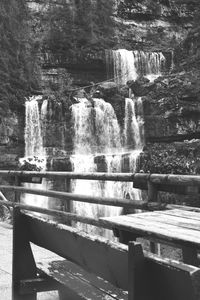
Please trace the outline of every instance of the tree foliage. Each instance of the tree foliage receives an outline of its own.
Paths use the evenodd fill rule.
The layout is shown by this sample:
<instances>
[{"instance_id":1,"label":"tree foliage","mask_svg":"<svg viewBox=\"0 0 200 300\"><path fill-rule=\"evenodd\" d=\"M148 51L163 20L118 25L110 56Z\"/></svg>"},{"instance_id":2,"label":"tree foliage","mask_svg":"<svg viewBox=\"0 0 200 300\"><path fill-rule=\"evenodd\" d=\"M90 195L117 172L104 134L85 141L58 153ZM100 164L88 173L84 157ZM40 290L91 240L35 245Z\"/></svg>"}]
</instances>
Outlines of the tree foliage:
<instances>
[{"instance_id":1,"label":"tree foliage","mask_svg":"<svg viewBox=\"0 0 200 300\"><path fill-rule=\"evenodd\" d=\"M5 110L10 108L15 109L20 106L26 96L28 96L31 90L37 88L36 79L34 76L34 66L32 52L32 45L28 28L28 13L25 0L0 0L0 38L1 42L0 53L0 113L5 113Z\"/></svg>"},{"instance_id":2,"label":"tree foliage","mask_svg":"<svg viewBox=\"0 0 200 300\"><path fill-rule=\"evenodd\" d=\"M48 13L49 23L49 29L45 44L48 49L54 53L65 55L76 56L85 51L86 53L96 47L101 48L105 48L110 46L112 42L114 23L112 19L113 7L113 0L75 0L73 1L63 1L62 5L57 5L53 2L50 4Z\"/></svg>"}]
</instances>

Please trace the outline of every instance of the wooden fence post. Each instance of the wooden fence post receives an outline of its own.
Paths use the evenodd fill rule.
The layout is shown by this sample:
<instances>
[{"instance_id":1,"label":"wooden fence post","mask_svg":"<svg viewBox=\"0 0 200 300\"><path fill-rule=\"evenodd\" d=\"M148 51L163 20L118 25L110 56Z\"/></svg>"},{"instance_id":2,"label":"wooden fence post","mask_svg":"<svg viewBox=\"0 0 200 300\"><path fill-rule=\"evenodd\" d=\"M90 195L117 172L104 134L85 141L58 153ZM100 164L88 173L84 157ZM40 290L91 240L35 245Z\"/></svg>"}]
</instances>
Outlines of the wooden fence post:
<instances>
[{"instance_id":1,"label":"wooden fence post","mask_svg":"<svg viewBox=\"0 0 200 300\"><path fill-rule=\"evenodd\" d=\"M155 185L156 184L154 184L149 180L147 181L148 191L148 202L157 202L158 200L158 191ZM160 256L160 243L159 245L158 243L156 248L156 243L155 243L151 241L150 242L150 249L152 253L158 253Z\"/></svg>"},{"instance_id":2,"label":"wooden fence post","mask_svg":"<svg viewBox=\"0 0 200 300\"><path fill-rule=\"evenodd\" d=\"M72 201L70 200L66 200L68 201L64 201L62 208L63 211L66 212L70 212L71 214L72 210ZM65 192L69 192L70 194L71 190L71 179L68 179L68 178L64 180L64 184ZM63 220L63 222L67 225L71 226L72 222L73 221L67 220Z\"/></svg>"},{"instance_id":3,"label":"wooden fence post","mask_svg":"<svg viewBox=\"0 0 200 300\"><path fill-rule=\"evenodd\" d=\"M155 184L151 183L149 179L147 182L148 190L148 202L157 202L158 196L158 192L156 187Z\"/></svg>"},{"instance_id":4,"label":"wooden fence post","mask_svg":"<svg viewBox=\"0 0 200 300\"><path fill-rule=\"evenodd\" d=\"M20 200L20 193L17 191L15 191L14 202L17 203L18 202L19 204ZM15 186L20 186L20 183L19 176L15 176Z\"/></svg>"},{"instance_id":5,"label":"wooden fence post","mask_svg":"<svg viewBox=\"0 0 200 300\"><path fill-rule=\"evenodd\" d=\"M67 200L69 201L65 201L64 204L64 211L67 212L72 212L71 205L71 200ZM65 191L70 193L71 191L71 180L69 179L65 179Z\"/></svg>"},{"instance_id":6,"label":"wooden fence post","mask_svg":"<svg viewBox=\"0 0 200 300\"><path fill-rule=\"evenodd\" d=\"M13 252L12 275L12 300L37 300L37 294L35 291L30 294L22 295L20 293L20 282L21 280L37 278L37 271L36 266L31 248L28 237L28 230L27 225L24 221L24 216L20 213L20 209L16 206L13 210Z\"/></svg>"}]
</instances>

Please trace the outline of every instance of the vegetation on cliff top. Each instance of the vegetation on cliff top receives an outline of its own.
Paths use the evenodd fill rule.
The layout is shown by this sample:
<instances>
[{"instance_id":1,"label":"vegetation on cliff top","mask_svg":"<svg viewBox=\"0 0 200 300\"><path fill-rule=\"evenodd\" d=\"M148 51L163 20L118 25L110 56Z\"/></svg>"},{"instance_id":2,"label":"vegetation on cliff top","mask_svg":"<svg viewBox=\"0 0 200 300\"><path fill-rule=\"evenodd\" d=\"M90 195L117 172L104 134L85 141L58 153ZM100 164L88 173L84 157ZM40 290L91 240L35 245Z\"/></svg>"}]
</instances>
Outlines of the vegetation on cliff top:
<instances>
[{"instance_id":1,"label":"vegetation on cliff top","mask_svg":"<svg viewBox=\"0 0 200 300\"><path fill-rule=\"evenodd\" d=\"M32 90L37 88L37 81L34 72L35 65L34 67L33 45L30 36L28 25L28 13L25 0L17 1L19 0L2 0L0 3L0 38L1 42L0 53L0 114L5 114L6 111L10 109L16 109L24 102L24 98L29 95Z\"/></svg>"},{"instance_id":2,"label":"vegetation on cliff top","mask_svg":"<svg viewBox=\"0 0 200 300\"><path fill-rule=\"evenodd\" d=\"M87 55L93 52L93 50L109 48L112 44L114 30L113 32L114 23L111 17L113 12L113 7L114 1L100 0L96 1L84 0L80 0L73 2L65 2L61 5L50 4L47 15L49 22L49 29L46 37L44 41L44 47L55 55L62 57L68 57L72 58L74 57Z\"/></svg>"}]
</instances>

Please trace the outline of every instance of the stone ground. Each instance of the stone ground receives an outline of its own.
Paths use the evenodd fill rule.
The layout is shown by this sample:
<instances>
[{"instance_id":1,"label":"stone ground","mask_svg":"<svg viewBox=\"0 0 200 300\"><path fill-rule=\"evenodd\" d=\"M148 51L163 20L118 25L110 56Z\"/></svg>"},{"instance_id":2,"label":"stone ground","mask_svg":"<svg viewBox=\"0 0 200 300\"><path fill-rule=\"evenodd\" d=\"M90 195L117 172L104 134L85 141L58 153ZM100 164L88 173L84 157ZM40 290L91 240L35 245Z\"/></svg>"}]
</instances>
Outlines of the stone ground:
<instances>
[{"instance_id":1,"label":"stone ground","mask_svg":"<svg viewBox=\"0 0 200 300\"><path fill-rule=\"evenodd\" d=\"M11 295L12 265L12 227L6 223L0 222L0 299L5 300L11 300ZM56 259L55 258L55 254L52 253L43 249L34 246L33 248L34 256L35 254L37 260L48 258ZM37 299L40 300L58 300L58 297L57 292L50 292L48 293L39 293Z\"/></svg>"}]
</instances>

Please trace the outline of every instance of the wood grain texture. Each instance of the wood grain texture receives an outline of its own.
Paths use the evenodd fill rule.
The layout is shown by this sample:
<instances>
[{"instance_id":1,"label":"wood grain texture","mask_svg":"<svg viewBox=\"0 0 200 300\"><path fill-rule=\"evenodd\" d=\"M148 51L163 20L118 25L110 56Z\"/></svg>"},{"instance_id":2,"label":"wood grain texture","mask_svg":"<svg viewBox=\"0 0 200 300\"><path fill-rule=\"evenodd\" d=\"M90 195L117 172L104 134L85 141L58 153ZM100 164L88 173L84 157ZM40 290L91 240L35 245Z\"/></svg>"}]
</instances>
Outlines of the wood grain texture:
<instances>
[{"instance_id":1,"label":"wood grain texture","mask_svg":"<svg viewBox=\"0 0 200 300\"><path fill-rule=\"evenodd\" d=\"M92 274L86 271L77 265L67 260L54 261L46 260L38 264L38 267L50 277L54 278L60 283L64 285L65 287L73 290L83 297L83 299L115 299L128 300L128 293L114 286L108 282L103 279Z\"/></svg>"},{"instance_id":2,"label":"wood grain texture","mask_svg":"<svg viewBox=\"0 0 200 300\"><path fill-rule=\"evenodd\" d=\"M190 229L200 231L200 218L199 220L191 218L186 218L182 216L178 213L174 215L174 214L167 213L163 212L159 213L160 212L155 212L151 213L137 214L139 215L134 217L147 220L154 221L155 221L159 223L172 225L177 226L181 228Z\"/></svg>"},{"instance_id":3,"label":"wood grain texture","mask_svg":"<svg viewBox=\"0 0 200 300\"><path fill-rule=\"evenodd\" d=\"M57 290L61 287L60 286L54 279L50 278L38 278L34 279L30 279L22 280L20 282L20 294L23 295L27 295L31 293L40 292Z\"/></svg>"},{"instance_id":4,"label":"wood grain texture","mask_svg":"<svg viewBox=\"0 0 200 300\"><path fill-rule=\"evenodd\" d=\"M187 223L187 219L189 219L189 221L195 221L198 225L198 223L200 220L200 212L194 211L183 209L172 209L174 210L169 210L161 212L164 214L162 215L168 215L180 217L184 218Z\"/></svg>"},{"instance_id":5,"label":"wood grain texture","mask_svg":"<svg viewBox=\"0 0 200 300\"><path fill-rule=\"evenodd\" d=\"M94 236L90 236L71 227L64 225L58 224L55 222L48 222L40 218L34 217L30 217L23 215L29 228L30 240L39 246L46 248L67 259L70 259L88 271L102 277L118 287L127 290L128 263L127 250L127 246L117 243L111 242L104 238Z\"/></svg>"},{"instance_id":6,"label":"wood grain texture","mask_svg":"<svg viewBox=\"0 0 200 300\"><path fill-rule=\"evenodd\" d=\"M149 220L148 221L148 217L149 216L145 217L145 213L143 214L139 214L122 216L102 218L105 222L107 222L115 228L126 231L143 236L146 236L152 238L157 238L162 240L168 240L176 244L182 245L188 245L200 248L200 235L199 231L190 229L182 228L178 226L172 225L167 224L155 221Z\"/></svg>"},{"instance_id":7,"label":"wood grain texture","mask_svg":"<svg viewBox=\"0 0 200 300\"><path fill-rule=\"evenodd\" d=\"M121 290L129 290L129 300L199 300L199 287L200 269L196 267L176 262L145 253L143 255L141 246L133 242L129 246L129 252L127 246L111 242L104 238L94 236L90 236L71 227L37 217L29 216L23 214L22 217L31 241L39 246L43 247L71 261L62 261L50 262L44 260L39 266L47 275L54 279L63 286L60 290L60 299L70 299L72 300L91 299L95 300L100 299L110 300L117 299L127 299L127 294ZM98 276L103 278L102 280ZM110 282L109 284L105 280Z\"/></svg>"}]
</instances>

